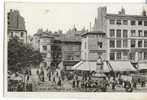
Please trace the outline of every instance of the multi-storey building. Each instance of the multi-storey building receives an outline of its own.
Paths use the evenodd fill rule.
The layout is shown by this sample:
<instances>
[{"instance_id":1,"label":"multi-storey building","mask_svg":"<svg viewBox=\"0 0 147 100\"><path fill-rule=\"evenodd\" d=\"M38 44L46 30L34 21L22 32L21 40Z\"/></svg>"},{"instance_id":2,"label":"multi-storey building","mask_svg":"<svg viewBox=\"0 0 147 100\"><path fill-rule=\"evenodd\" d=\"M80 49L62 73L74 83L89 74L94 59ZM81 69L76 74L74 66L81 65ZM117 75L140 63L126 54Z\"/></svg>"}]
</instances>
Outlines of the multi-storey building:
<instances>
[{"instance_id":1,"label":"multi-storey building","mask_svg":"<svg viewBox=\"0 0 147 100\"><path fill-rule=\"evenodd\" d=\"M40 37L40 46L39 44L40 53L42 54L44 61L44 63L45 61L48 67L49 67L51 63L52 59L51 54L51 48L53 41L54 37L49 35L48 33L43 32L41 36Z\"/></svg>"},{"instance_id":2,"label":"multi-storey building","mask_svg":"<svg viewBox=\"0 0 147 100\"><path fill-rule=\"evenodd\" d=\"M107 54L107 40L106 42L107 38L106 33L105 33L101 31L94 31L92 32L85 32L85 33L80 36L82 36L81 43L82 43L81 46L81 61L73 66L72 68L75 69L79 70L94 71L100 71L101 69L100 65L101 67L103 64L103 66L102 70L106 72L110 71L111 70L109 66L108 66L106 62ZM101 64L99 63L98 65L97 61L98 63L100 60Z\"/></svg>"},{"instance_id":3,"label":"multi-storey building","mask_svg":"<svg viewBox=\"0 0 147 100\"><path fill-rule=\"evenodd\" d=\"M98 16L96 20L95 21L94 27L94 31L102 31L106 33L107 37L107 54L108 52L107 60L113 61L117 61L132 60L132 63L145 62L147 61L147 19L146 12L147 11L143 10L142 15L128 15L125 13L125 9L123 7L121 10L118 14L111 14L107 13L107 11L106 7L99 7L98 10Z\"/></svg>"},{"instance_id":4,"label":"multi-storey building","mask_svg":"<svg viewBox=\"0 0 147 100\"><path fill-rule=\"evenodd\" d=\"M9 13L8 11L7 17L8 21L7 19L7 24L8 28L7 26L8 30L8 40L13 37L18 37L21 42L26 43L27 43L27 31L26 31L24 18L20 15L19 11L15 10L13 10L11 9Z\"/></svg>"},{"instance_id":5,"label":"multi-storey building","mask_svg":"<svg viewBox=\"0 0 147 100\"><path fill-rule=\"evenodd\" d=\"M47 65L50 66L52 61L53 66L56 66L56 68L58 64L63 67L65 68L63 69L69 69L70 71L71 66L72 66L78 62L80 61L81 49L81 36L80 34L85 30L81 31L77 31L76 28L73 29L67 32L67 34L63 34L60 32L54 32L56 33L48 32L38 31L33 37L33 46L35 50L39 50L42 54L44 53L44 58L47 58L46 53L43 52L44 51L43 48L47 50L45 51L51 51L47 54L50 55L50 59L46 59L45 63L46 61L51 62ZM49 45L45 47L45 44Z\"/></svg>"},{"instance_id":6,"label":"multi-storey building","mask_svg":"<svg viewBox=\"0 0 147 100\"><path fill-rule=\"evenodd\" d=\"M81 53L81 60L86 61L95 61L100 57L104 59L106 59L107 55L106 54L107 47L106 49L107 45L106 40L106 34L103 32L88 32L84 34L82 34L82 38Z\"/></svg>"},{"instance_id":7,"label":"multi-storey building","mask_svg":"<svg viewBox=\"0 0 147 100\"><path fill-rule=\"evenodd\" d=\"M79 62L80 61L81 49L81 41L80 36L74 36L70 37L64 36L63 38L62 36L61 43L62 59L62 63L61 61L62 65L63 63L64 69L69 70L71 69L71 65L72 66Z\"/></svg>"}]
</instances>

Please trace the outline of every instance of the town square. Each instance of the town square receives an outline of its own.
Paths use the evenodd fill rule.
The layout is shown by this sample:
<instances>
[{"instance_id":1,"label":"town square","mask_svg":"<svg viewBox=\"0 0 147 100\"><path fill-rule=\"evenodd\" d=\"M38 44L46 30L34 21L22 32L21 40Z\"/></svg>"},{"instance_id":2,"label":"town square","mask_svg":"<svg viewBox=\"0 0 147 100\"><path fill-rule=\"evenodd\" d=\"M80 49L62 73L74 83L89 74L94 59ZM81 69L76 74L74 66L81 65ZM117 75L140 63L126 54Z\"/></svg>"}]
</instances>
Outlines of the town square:
<instances>
[{"instance_id":1,"label":"town square","mask_svg":"<svg viewBox=\"0 0 147 100\"><path fill-rule=\"evenodd\" d=\"M6 3L5 8L6 37L7 43L7 79L7 91L10 92L135 92L133 93L147 92L147 5L138 5L138 10L135 5L118 5L88 4L47 4L43 3L38 6L40 4L30 3Z\"/></svg>"}]
</instances>

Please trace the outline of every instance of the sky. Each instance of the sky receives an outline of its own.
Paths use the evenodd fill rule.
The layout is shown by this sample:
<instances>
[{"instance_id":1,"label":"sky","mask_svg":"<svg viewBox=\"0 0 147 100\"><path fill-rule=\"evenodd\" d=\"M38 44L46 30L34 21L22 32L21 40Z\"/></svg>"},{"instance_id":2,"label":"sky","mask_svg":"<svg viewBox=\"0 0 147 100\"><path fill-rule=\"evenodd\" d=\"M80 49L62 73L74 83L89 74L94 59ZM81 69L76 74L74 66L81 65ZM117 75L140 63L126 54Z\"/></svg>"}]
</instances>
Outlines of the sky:
<instances>
[{"instance_id":1,"label":"sky","mask_svg":"<svg viewBox=\"0 0 147 100\"><path fill-rule=\"evenodd\" d=\"M75 25L78 30L79 28L79 30L85 27L86 29L90 29L90 22L93 25L95 17L97 17L97 8L102 6L106 6L107 8L107 12L110 13L118 13L118 11L120 11L122 7L125 8L126 12L126 14L137 15L141 14L143 9L147 10L147 5L146 5L142 3L138 4L128 3L117 3L113 4L107 3L103 4L105 3L38 3L24 2L26 3L18 2L7 2L5 5L5 14L10 11L10 9L20 10L19 11L20 13L23 18L24 16L26 29L29 35L32 35L36 33L38 29L42 28L44 30L50 30L54 32L59 30L63 30L63 32L65 32L70 28L71 28Z\"/></svg>"}]
</instances>

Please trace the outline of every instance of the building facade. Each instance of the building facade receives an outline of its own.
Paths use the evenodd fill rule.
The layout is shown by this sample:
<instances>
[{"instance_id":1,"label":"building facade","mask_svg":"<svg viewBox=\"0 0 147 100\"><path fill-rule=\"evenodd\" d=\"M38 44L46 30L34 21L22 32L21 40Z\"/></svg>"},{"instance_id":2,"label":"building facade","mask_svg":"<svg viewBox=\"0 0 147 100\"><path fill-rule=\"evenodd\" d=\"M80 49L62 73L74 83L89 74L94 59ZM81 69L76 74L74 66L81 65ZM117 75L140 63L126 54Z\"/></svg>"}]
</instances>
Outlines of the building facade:
<instances>
[{"instance_id":1,"label":"building facade","mask_svg":"<svg viewBox=\"0 0 147 100\"><path fill-rule=\"evenodd\" d=\"M8 11L7 17L8 21L7 19L7 24L8 28L7 26L8 30L7 28L8 34L8 40L14 37L18 37L20 41L26 44L27 42L27 31L26 31L24 18L20 15L19 11L15 10L13 10L11 9L9 13Z\"/></svg>"},{"instance_id":2,"label":"building facade","mask_svg":"<svg viewBox=\"0 0 147 100\"><path fill-rule=\"evenodd\" d=\"M123 7L121 10L118 14L111 14L107 13L107 8L105 7L101 7L99 8L98 9L98 16L95 22L93 30L96 31L102 31L106 33L107 39L107 54L108 52L107 60L117 61L126 60L132 60L132 62L146 62L147 60L147 18L145 9L142 13L142 15L129 15L125 14L125 10Z\"/></svg>"},{"instance_id":3,"label":"building facade","mask_svg":"<svg viewBox=\"0 0 147 100\"><path fill-rule=\"evenodd\" d=\"M84 61L95 61L100 57L104 59L106 59L107 55L106 50L107 50L106 35L104 32L96 31L98 32L88 32L82 35L82 39L81 52L81 60Z\"/></svg>"},{"instance_id":4,"label":"building facade","mask_svg":"<svg viewBox=\"0 0 147 100\"><path fill-rule=\"evenodd\" d=\"M60 32L62 31L53 33L49 31L48 32L44 32L39 30L36 34L33 35L33 47L35 50L39 50L43 55L44 59L47 59L43 61L46 62L48 62L47 66L57 66L60 62L60 66L64 67L64 69L70 69L75 64L81 60L81 32L84 32L82 31L78 31L74 28L66 33L67 34L63 34Z\"/></svg>"}]
</instances>

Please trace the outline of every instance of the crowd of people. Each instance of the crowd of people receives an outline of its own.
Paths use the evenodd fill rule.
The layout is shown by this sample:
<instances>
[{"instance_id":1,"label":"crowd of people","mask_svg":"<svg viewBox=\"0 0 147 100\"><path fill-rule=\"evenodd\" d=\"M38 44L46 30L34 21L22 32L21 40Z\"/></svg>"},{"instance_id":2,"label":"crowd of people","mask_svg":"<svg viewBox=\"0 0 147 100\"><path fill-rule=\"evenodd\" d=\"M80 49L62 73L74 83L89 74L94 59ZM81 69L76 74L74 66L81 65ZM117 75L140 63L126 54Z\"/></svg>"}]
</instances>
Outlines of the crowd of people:
<instances>
[{"instance_id":1,"label":"crowd of people","mask_svg":"<svg viewBox=\"0 0 147 100\"><path fill-rule=\"evenodd\" d=\"M78 90L83 92L90 91L97 91L106 92L108 88L115 92L116 88L122 88L126 91L128 92L132 92L134 88L135 89L138 88L139 84L141 87L145 87L145 84L146 80L141 78L133 78L132 76L128 75L119 74L114 76L115 75L111 75L108 73L104 73L103 72L104 76L95 78L93 76L90 72L81 72L83 73L76 71L62 71L58 69L57 69L53 71L49 71L46 73L47 75L47 81L48 81L53 84L62 88L63 88L63 86L66 82L70 82L68 83L71 84L71 89L69 90L80 89ZM43 68L39 69L41 70L37 70L38 79L43 82L45 81L45 76L45 72Z\"/></svg>"},{"instance_id":2,"label":"crowd of people","mask_svg":"<svg viewBox=\"0 0 147 100\"><path fill-rule=\"evenodd\" d=\"M31 74L31 71L30 70L26 70L25 74L20 74L22 73L16 72L14 73L9 75L8 80L8 91L16 91L20 92L25 91L32 91L32 87L31 76L30 78Z\"/></svg>"},{"instance_id":3,"label":"crowd of people","mask_svg":"<svg viewBox=\"0 0 147 100\"><path fill-rule=\"evenodd\" d=\"M139 87L139 86L144 87L145 87L146 81L145 79L141 77L139 78L134 77L127 75L117 75L117 77L115 76L110 76L108 75L101 77L98 78L97 76L97 79L93 79L91 75L89 74L87 78L84 77L83 78L84 74L81 79L77 78L80 76L76 75L75 76L73 80L73 88L82 88L86 89L86 92L88 88L93 88L95 92L96 91L100 91L105 92L107 91L107 88L112 89L112 91L115 91L116 90L116 86L117 87L125 89L126 92L132 92L134 88L135 89Z\"/></svg>"}]
</instances>

